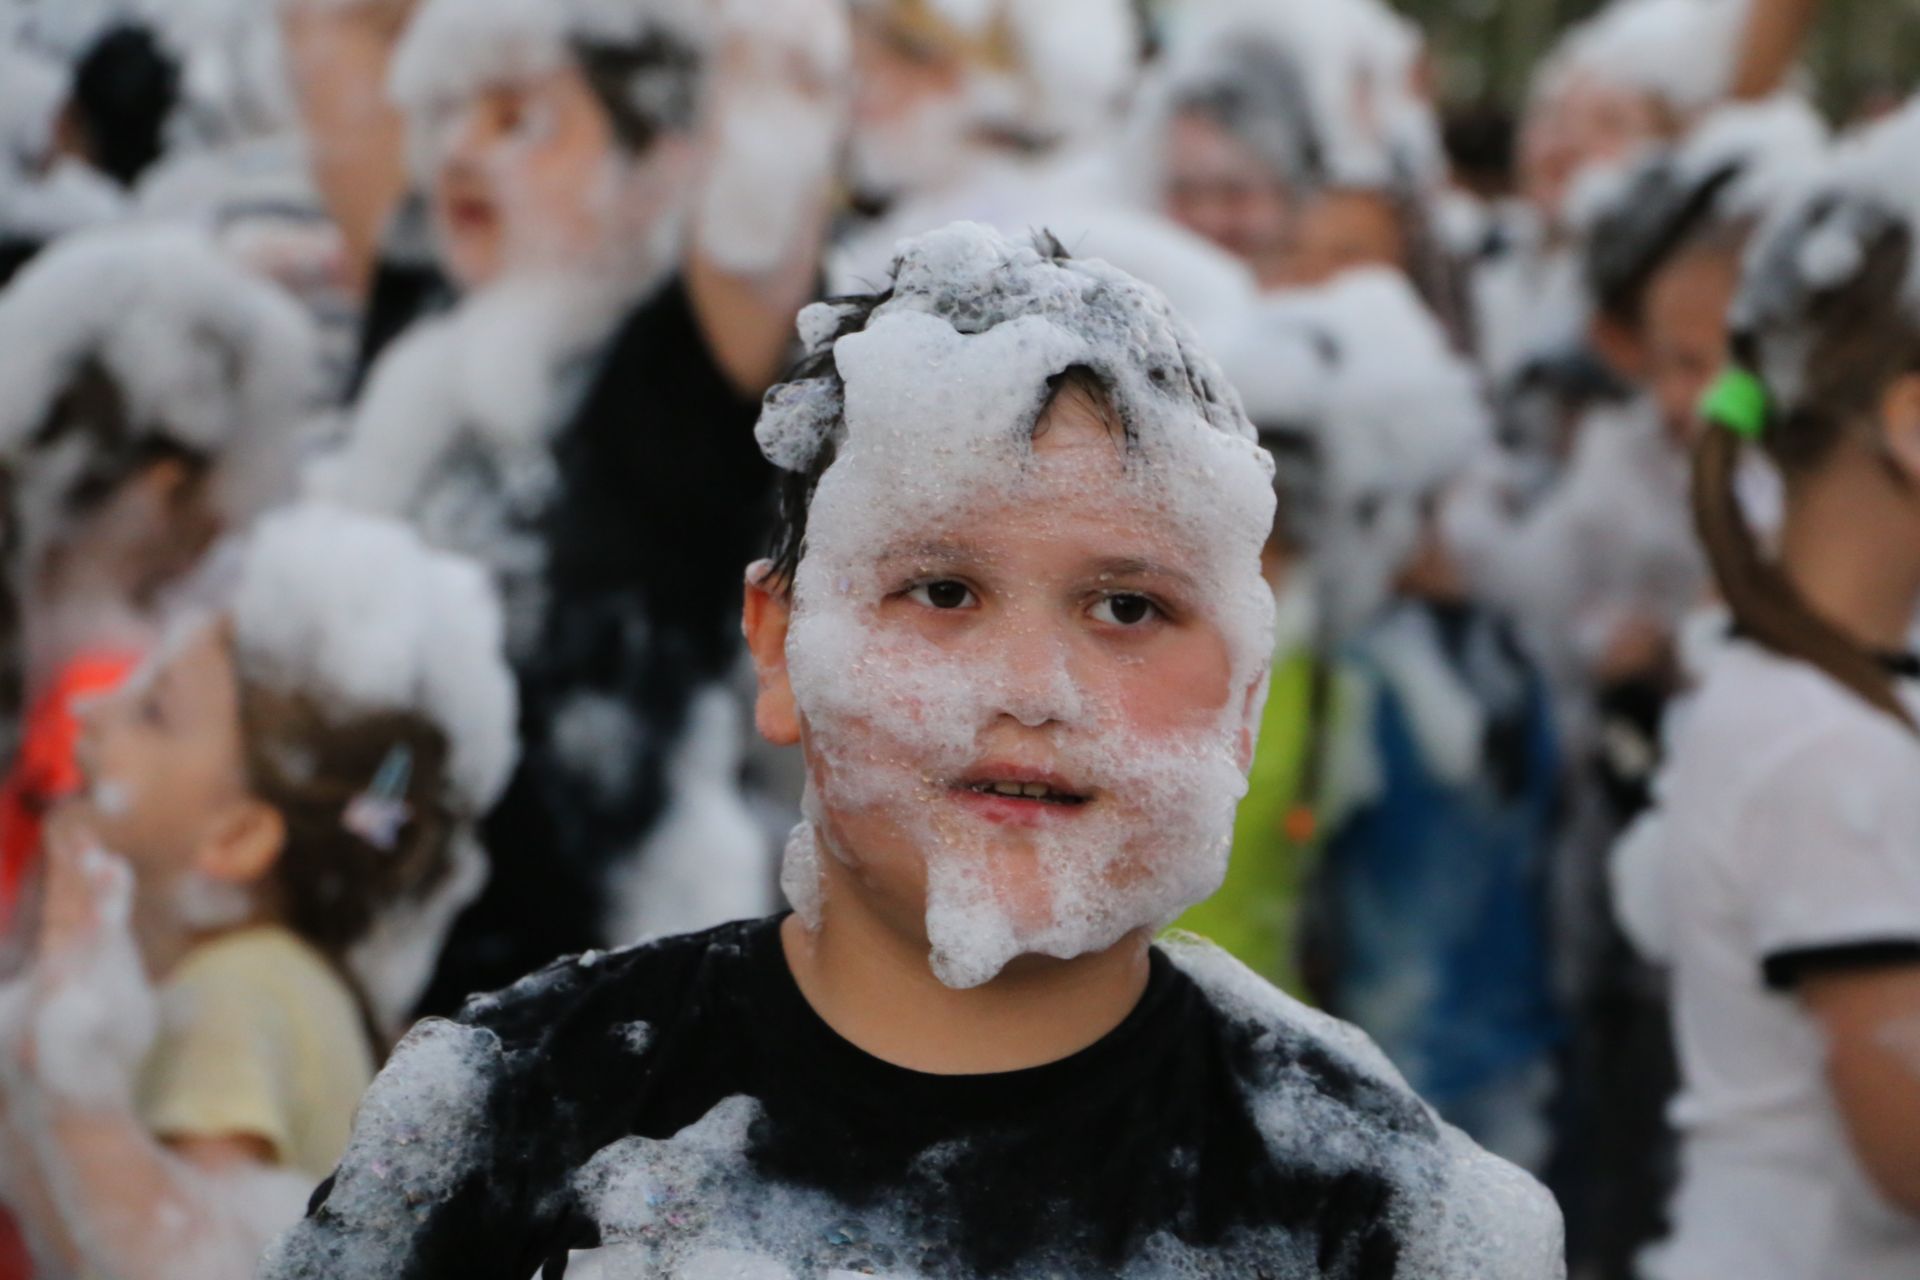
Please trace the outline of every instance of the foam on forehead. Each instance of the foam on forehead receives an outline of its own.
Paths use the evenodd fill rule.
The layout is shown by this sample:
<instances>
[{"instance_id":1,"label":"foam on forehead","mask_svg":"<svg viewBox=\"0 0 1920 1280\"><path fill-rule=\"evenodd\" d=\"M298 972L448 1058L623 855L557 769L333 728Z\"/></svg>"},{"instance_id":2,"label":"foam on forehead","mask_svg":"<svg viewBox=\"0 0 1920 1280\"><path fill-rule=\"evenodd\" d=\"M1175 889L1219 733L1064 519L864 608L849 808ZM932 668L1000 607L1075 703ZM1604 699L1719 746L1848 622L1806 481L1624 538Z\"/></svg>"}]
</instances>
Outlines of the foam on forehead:
<instances>
[{"instance_id":1,"label":"foam on forehead","mask_svg":"<svg viewBox=\"0 0 1920 1280\"><path fill-rule=\"evenodd\" d=\"M1253 444L1254 430L1215 363L1200 351L1192 331L1157 291L1103 262L1070 260L1049 243L1018 243L983 225L959 223L902 243L890 292L859 332L840 336L845 304L819 303L801 314L800 333L812 356L832 350L838 374L775 388L757 431L767 457L782 468L804 472L831 438L866 429L909 430L915 421L949 430L1029 428L1051 392L1047 381L1073 367L1089 368L1108 386L1114 410L1134 442L1203 428ZM1260 466L1258 449L1246 449L1247 465ZM959 411L937 414L943 404Z\"/></svg>"}]
</instances>

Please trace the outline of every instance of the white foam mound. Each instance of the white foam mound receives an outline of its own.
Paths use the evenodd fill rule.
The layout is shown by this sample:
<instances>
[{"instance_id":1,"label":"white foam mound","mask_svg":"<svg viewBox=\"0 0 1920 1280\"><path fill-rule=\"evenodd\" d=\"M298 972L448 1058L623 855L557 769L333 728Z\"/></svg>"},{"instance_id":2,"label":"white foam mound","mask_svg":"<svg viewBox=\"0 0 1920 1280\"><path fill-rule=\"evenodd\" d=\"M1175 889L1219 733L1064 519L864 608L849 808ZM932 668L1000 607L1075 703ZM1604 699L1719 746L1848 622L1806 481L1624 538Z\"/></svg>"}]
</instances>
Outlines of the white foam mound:
<instances>
[{"instance_id":1,"label":"white foam mound","mask_svg":"<svg viewBox=\"0 0 1920 1280\"><path fill-rule=\"evenodd\" d=\"M1728 97L1752 0L1614 0L1605 10L1568 31L1542 70L1538 91L1549 94L1579 78L1646 93L1684 114L1699 111Z\"/></svg>"},{"instance_id":2,"label":"white foam mound","mask_svg":"<svg viewBox=\"0 0 1920 1280\"><path fill-rule=\"evenodd\" d=\"M1418 88L1424 44L1419 28L1379 0L1317 0L1310 4L1271 3L1267 0L1202 0L1176 20L1168 60L1172 67L1192 69L1247 41L1261 41L1284 53L1300 75L1327 178L1341 186L1371 187L1403 183L1420 189L1438 180L1445 171L1437 118Z\"/></svg>"},{"instance_id":3,"label":"white foam mound","mask_svg":"<svg viewBox=\"0 0 1920 1280\"><path fill-rule=\"evenodd\" d=\"M1833 147L1826 163L1795 198L1778 203L1753 247L1730 318L1735 328L1758 328L1761 341L1758 371L1777 398L1788 404L1799 403L1807 375L1806 309L1817 296L1850 285L1869 269L1870 249L1887 234L1890 221L1911 240L1920 240L1920 171L1911 162L1920 144L1920 98L1915 98L1894 115L1845 135ZM1910 319L1920 324L1920 252L1910 252L1902 290L1902 303Z\"/></svg>"},{"instance_id":4,"label":"white foam mound","mask_svg":"<svg viewBox=\"0 0 1920 1280\"><path fill-rule=\"evenodd\" d=\"M1318 453L1311 491L1316 576L1322 584L1329 621L1339 632L1369 620L1421 537L1421 503L1456 480L1491 443L1490 418L1477 372L1453 351L1444 331L1401 275L1382 270L1353 272L1322 288L1271 294L1248 317L1222 358L1257 423L1304 432Z\"/></svg>"},{"instance_id":5,"label":"white foam mound","mask_svg":"<svg viewBox=\"0 0 1920 1280\"><path fill-rule=\"evenodd\" d=\"M488 85L523 82L554 70L568 62L568 40L585 39L616 45L638 44L654 31L699 50L705 46L710 24L697 0L429 0L411 21L395 55L390 77L391 94L410 114L432 114L462 103ZM632 88L636 95L645 94L648 73L642 73ZM658 69L653 75L675 74Z\"/></svg>"},{"instance_id":6,"label":"white foam mound","mask_svg":"<svg viewBox=\"0 0 1920 1280\"><path fill-rule=\"evenodd\" d=\"M264 517L243 549L231 608L237 657L244 675L269 687L299 692L340 715L394 712L418 714L443 732L451 749L449 775L458 801L471 816L484 813L503 787L515 760L516 691L502 652L502 618L496 595L479 567L459 557L429 548L404 524L310 501Z\"/></svg>"},{"instance_id":7,"label":"white foam mound","mask_svg":"<svg viewBox=\"0 0 1920 1280\"><path fill-rule=\"evenodd\" d=\"M1125 0L934 0L926 7L973 48L1004 47L1010 66L995 69L976 59L963 90L966 115L976 124L1010 129L1018 134L1056 143L1089 136L1113 122L1137 71L1140 40L1132 6Z\"/></svg>"},{"instance_id":8,"label":"white foam mound","mask_svg":"<svg viewBox=\"0 0 1920 1280\"><path fill-rule=\"evenodd\" d=\"M115 381L136 422L156 435L217 458L239 447L276 443L284 449L310 405L317 371L314 333L298 305L275 287L245 274L203 236L190 230L114 228L70 236L33 260L0 299L0 455L14 455L26 446L82 362L97 361Z\"/></svg>"},{"instance_id":9,"label":"white foam mound","mask_svg":"<svg viewBox=\"0 0 1920 1280\"><path fill-rule=\"evenodd\" d=\"M450 1198L494 1148L487 1131L486 1102L503 1069L501 1042L492 1032L431 1018L418 1024L403 1040L360 1104L353 1133L327 1201L330 1214L354 1225L353 1233L290 1233L267 1251L258 1273L263 1277L374 1276L390 1274L428 1210Z\"/></svg>"}]
</instances>

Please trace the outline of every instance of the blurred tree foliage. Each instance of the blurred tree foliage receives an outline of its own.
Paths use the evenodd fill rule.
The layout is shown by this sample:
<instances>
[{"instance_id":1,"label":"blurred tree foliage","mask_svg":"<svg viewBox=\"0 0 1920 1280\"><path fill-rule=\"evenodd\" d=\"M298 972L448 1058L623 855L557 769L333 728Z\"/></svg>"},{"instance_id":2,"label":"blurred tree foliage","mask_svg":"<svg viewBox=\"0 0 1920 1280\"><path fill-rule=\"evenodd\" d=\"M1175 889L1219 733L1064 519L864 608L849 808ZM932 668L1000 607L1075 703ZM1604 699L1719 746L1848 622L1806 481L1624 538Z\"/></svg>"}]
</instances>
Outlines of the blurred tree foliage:
<instances>
[{"instance_id":1,"label":"blurred tree foliage","mask_svg":"<svg viewBox=\"0 0 1920 1280\"><path fill-rule=\"evenodd\" d=\"M1520 105L1532 70L1562 28L1600 7L1601 0L1392 0L1431 33L1442 91L1449 102ZM1882 105L1920 88L1920 0L1825 0L1816 42L1808 60L1824 106L1839 120ZM1314 0L1277 0L1282 3Z\"/></svg>"}]
</instances>

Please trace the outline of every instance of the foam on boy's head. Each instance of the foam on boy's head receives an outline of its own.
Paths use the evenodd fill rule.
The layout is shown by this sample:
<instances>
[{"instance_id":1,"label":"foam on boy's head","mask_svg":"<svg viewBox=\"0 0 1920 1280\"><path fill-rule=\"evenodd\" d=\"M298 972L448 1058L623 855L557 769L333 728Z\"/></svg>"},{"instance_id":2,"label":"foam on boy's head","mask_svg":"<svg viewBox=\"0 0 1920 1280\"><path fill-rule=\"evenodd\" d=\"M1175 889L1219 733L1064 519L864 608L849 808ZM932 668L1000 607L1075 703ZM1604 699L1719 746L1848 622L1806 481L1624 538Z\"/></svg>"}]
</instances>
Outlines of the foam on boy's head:
<instances>
[{"instance_id":1,"label":"foam on boy's head","mask_svg":"<svg viewBox=\"0 0 1920 1280\"><path fill-rule=\"evenodd\" d=\"M1269 655L1273 604L1259 567L1273 517L1272 468L1232 391L1158 293L1103 263L1070 261L1052 242L1015 243L984 227L960 224L902 244L890 293L871 305L821 304L802 316L814 374L773 391L758 432L767 455L813 488L805 519L805 552L787 564L794 610L787 664L817 766L810 815L848 809L906 814L928 869L927 927L939 976L960 986L988 980L1015 954L1079 955L1164 920L1217 886L1243 774L1238 756ZM1234 695L1188 732L1142 736L1050 639L1022 633L1019 651L967 656L874 627L890 551L990 535L1016 524L1030 543L1080 545L1102 520L1115 544L1130 537L1191 580L1198 612L1223 641ZM972 833L937 819L947 784L979 756L984 727L1004 718L1047 727L1051 759L1106 795L1128 797L1038 845L1047 910L1024 920L999 895ZM1070 372L1102 388L1111 450L1045 450L1034 436ZM859 856L826 840L796 840L800 855ZM809 871L787 877L797 906L815 904Z\"/></svg>"}]
</instances>

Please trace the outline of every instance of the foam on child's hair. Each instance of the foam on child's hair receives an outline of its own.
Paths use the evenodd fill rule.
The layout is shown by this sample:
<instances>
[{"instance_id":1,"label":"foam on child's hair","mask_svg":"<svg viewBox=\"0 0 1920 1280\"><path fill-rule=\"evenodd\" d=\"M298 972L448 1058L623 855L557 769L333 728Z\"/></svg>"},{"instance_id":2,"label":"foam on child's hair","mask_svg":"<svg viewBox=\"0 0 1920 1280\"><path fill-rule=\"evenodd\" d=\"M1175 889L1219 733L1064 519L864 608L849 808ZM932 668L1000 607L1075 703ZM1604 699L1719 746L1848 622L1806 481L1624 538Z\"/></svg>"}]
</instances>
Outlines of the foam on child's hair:
<instances>
[{"instance_id":1,"label":"foam on child's hair","mask_svg":"<svg viewBox=\"0 0 1920 1280\"><path fill-rule=\"evenodd\" d=\"M431 549L403 523L309 502L271 514L240 550L231 604L236 662L243 678L267 688L303 695L324 712L345 720L358 715L398 712L416 714L443 732L450 750L448 776L457 810L473 819L485 813L504 787L516 758L516 690L503 653L503 622L497 597L481 568L463 558ZM454 871L428 899L394 910L353 958L382 1022L398 1026L424 983L453 914L477 893L484 865L468 836L456 835Z\"/></svg>"},{"instance_id":2,"label":"foam on child's hair","mask_svg":"<svg viewBox=\"0 0 1920 1280\"><path fill-rule=\"evenodd\" d=\"M1232 392L1158 293L1102 263L1065 260L964 223L903 244L892 292L859 333L832 340L837 312L825 303L804 315L801 330L816 350L831 342L840 378L791 384L771 397L759 434L770 459L799 470L833 437L834 456L813 497L787 653L793 686L828 777L812 804L923 815L913 833L928 868L927 924L936 974L955 987L982 984L1022 953L1069 957L1107 948L1132 931L1162 924L1218 887L1244 778L1239 756L1269 654L1273 604L1258 561L1274 514L1270 467ZM1156 536L1162 554L1190 573L1229 650L1234 696L1205 727L1148 739L1129 733L1125 715L1076 681L1065 653L1024 647L984 663L874 631L868 616L883 597L879 554L991 523L996 511L1043 512L1096 487ZM1002 715L1049 728L1049 750L1065 773L1108 797L1072 823L1034 835L1047 903L1013 903L995 888L993 870L932 799L979 757L981 732ZM1036 466L1032 434L1057 376L1077 366L1103 381L1129 440L1108 456ZM817 855L838 856L818 825L790 843L785 887L802 917L818 921ZM863 755L857 738L876 732L897 748L879 759Z\"/></svg>"},{"instance_id":3,"label":"foam on child's hair","mask_svg":"<svg viewBox=\"0 0 1920 1280\"><path fill-rule=\"evenodd\" d=\"M11 507L29 551L59 534L72 485L104 442L76 432L49 446L36 437L83 364L93 363L111 380L133 428L203 455L217 464L215 498L236 523L282 495L290 479L296 435L315 388L317 361L313 327L297 305L278 290L247 275L197 230L161 227L109 229L66 238L29 264L5 292L0 317L0 455L15 469ZM22 457L38 450L45 465L22 465Z\"/></svg>"}]
</instances>

